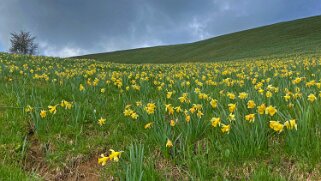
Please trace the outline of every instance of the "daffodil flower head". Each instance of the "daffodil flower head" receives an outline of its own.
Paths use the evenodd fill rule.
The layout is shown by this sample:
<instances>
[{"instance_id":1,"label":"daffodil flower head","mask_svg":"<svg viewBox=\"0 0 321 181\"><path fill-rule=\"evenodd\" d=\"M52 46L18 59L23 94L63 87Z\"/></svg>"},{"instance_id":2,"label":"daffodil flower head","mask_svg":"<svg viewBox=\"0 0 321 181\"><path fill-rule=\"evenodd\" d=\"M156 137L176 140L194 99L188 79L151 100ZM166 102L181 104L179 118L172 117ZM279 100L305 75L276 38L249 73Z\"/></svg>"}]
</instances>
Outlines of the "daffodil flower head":
<instances>
[{"instance_id":1,"label":"daffodil flower head","mask_svg":"<svg viewBox=\"0 0 321 181\"><path fill-rule=\"evenodd\" d=\"M152 126L153 122L148 122L150 123L145 124L144 129L150 129Z\"/></svg>"},{"instance_id":2,"label":"daffodil flower head","mask_svg":"<svg viewBox=\"0 0 321 181\"><path fill-rule=\"evenodd\" d=\"M270 125L269 123L270 128L274 130L276 132L281 133L283 131L284 125L282 124L278 121L270 121Z\"/></svg>"},{"instance_id":3,"label":"daffodil flower head","mask_svg":"<svg viewBox=\"0 0 321 181\"><path fill-rule=\"evenodd\" d=\"M171 140L169 139L167 139L166 147L169 148L173 147L173 144Z\"/></svg>"},{"instance_id":4,"label":"daffodil flower head","mask_svg":"<svg viewBox=\"0 0 321 181\"><path fill-rule=\"evenodd\" d=\"M57 110L57 106L59 105L55 105L53 106L49 105L48 108L50 113L52 114L56 114Z\"/></svg>"},{"instance_id":5,"label":"daffodil flower head","mask_svg":"<svg viewBox=\"0 0 321 181\"><path fill-rule=\"evenodd\" d=\"M123 151L118 151L118 152L113 150L113 149L108 150L112 153L108 156L110 160L112 160L116 162L118 162L121 155L122 152L123 154Z\"/></svg>"},{"instance_id":6,"label":"daffodil flower head","mask_svg":"<svg viewBox=\"0 0 321 181\"><path fill-rule=\"evenodd\" d=\"M102 164L100 165L105 166L107 162L109 159L109 157L107 157L103 154L101 154L101 158L98 158L98 164Z\"/></svg>"}]
</instances>

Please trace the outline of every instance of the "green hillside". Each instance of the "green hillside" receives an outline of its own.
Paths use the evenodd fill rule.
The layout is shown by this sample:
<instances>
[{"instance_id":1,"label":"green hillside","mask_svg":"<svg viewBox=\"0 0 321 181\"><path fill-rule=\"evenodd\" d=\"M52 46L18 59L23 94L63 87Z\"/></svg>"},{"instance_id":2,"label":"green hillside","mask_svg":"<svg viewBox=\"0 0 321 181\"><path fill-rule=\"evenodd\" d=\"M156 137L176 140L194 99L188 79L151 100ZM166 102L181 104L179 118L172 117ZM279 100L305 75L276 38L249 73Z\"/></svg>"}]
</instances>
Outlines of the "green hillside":
<instances>
[{"instance_id":1,"label":"green hillside","mask_svg":"<svg viewBox=\"0 0 321 181\"><path fill-rule=\"evenodd\" d=\"M254 58L272 56L285 56L291 54L312 54L319 53L321 49L321 16L317 16L286 22L279 23L271 25L220 36L205 40L187 44L172 45L166 46L160 46L111 52L86 55L77 57L78 58L95 59L101 61L108 61L124 63L171 63L197 61L209 61L230 60L248 58Z\"/></svg>"}]
</instances>

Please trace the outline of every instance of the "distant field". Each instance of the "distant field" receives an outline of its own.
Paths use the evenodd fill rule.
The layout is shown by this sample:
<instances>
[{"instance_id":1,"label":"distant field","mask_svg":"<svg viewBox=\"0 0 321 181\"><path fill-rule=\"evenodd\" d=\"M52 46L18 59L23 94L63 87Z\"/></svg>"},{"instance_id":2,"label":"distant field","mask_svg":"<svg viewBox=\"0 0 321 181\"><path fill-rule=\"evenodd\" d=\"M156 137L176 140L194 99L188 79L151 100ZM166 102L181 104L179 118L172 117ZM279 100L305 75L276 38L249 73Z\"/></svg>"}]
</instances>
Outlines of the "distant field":
<instances>
[{"instance_id":1,"label":"distant field","mask_svg":"<svg viewBox=\"0 0 321 181\"><path fill-rule=\"evenodd\" d=\"M306 54L320 54L321 46L321 15L313 17L275 24L221 36L193 43L167 46L161 46L137 49L95 54L80 56L76 58L94 59L100 61L106 61L122 63L163 63L198 62L221 61L240 59L261 58L281 57L282 58L290 55L292 56Z\"/></svg>"},{"instance_id":2,"label":"distant field","mask_svg":"<svg viewBox=\"0 0 321 181\"><path fill-rule=\"evenodd\" d=\"M312 55L296 56L281 59L272 57L267 60L254 60L205 63L163 64L121 64L84 60L64 59L0 54L0 180L174 180L321 180L321 71L321 58Z\"/></svg>"}]
</instances>

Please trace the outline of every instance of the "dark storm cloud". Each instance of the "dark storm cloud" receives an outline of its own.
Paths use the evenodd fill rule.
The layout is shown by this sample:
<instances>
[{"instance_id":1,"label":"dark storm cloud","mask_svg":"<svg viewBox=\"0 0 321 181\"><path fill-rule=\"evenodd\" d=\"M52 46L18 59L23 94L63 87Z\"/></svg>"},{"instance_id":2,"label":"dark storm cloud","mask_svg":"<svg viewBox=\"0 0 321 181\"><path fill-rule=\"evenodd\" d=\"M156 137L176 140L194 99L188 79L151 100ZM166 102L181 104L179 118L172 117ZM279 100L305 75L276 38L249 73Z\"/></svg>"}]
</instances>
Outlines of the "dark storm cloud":
<instances>
[{"instance_id":1,"label":"dark storm cloud","mask_svg":"<svg viewBox=\"0 0 321 181\"><path fill-rule=\"evenodd\" d=\"M319 0L272 0L268 1L258 0L204 0L200 1L184 0L119 0L115 1L107 0L1 0L0 7L0 51L2 46L5 51L9 48L9 38L10 32L25 30L35 34L40 45L40 54L59 56L67 56L98 52L157 45L190 42L244 29L277 22L321 14L321 4Z\"/></svg>"}]
</instances>

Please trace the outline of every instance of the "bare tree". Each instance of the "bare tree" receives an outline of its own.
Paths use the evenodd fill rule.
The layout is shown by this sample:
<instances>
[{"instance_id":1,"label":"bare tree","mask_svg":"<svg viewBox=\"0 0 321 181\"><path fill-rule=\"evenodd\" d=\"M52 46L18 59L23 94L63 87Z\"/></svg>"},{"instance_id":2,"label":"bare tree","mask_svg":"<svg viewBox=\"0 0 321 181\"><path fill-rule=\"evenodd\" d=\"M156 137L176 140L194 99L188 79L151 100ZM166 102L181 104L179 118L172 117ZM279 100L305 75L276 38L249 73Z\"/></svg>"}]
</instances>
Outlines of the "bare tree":
<instances>
[{"instance_id":1,"label":"bare tree","mask_svg":"<svg viewBox=\"0 0 321 181\"><path fill-rule=\"evenodd\" d=\"M38 44L37 44L34 42L36 38L35 36L32 36L30 32L26 32L22 31L19 33L11 33L11 39L10 37L11 45L10 52L12 53L23 54L27 54L32 55L36 54L36 52L38 48Z\"/></svg>"}]
</instances>

